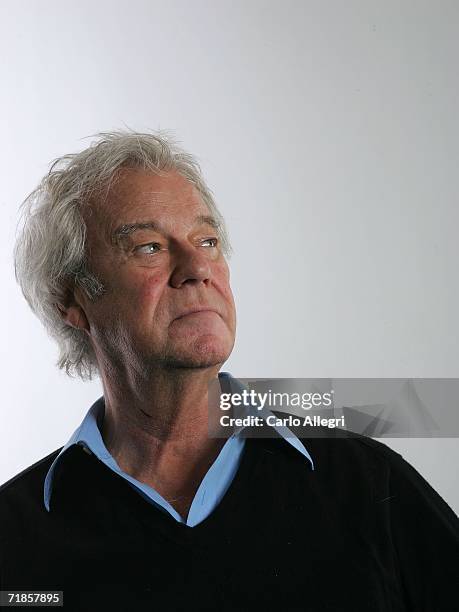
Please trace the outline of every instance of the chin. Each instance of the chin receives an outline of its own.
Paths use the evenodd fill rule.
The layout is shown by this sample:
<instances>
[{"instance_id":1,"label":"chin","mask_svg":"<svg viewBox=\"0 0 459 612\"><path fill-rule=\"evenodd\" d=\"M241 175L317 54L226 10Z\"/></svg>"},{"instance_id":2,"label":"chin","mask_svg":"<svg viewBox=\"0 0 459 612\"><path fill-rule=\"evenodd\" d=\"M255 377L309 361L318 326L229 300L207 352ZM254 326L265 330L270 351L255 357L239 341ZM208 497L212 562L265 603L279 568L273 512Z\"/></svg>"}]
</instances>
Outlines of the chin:
<instances>
[{"instance_id":1,"label":"chin","mask_svg":"<svg viewBox=\"0 0 459 612\"><path fill-rule=\"evenodd\" d=\"M228 359L233 346L229 346L220 339L215 338L215 336L209 336L195 339L186 347L169 355L167 361L171 365L176 367L191 368L202 368L215 366L223 363Z\"/></svg>"}]
</instances>

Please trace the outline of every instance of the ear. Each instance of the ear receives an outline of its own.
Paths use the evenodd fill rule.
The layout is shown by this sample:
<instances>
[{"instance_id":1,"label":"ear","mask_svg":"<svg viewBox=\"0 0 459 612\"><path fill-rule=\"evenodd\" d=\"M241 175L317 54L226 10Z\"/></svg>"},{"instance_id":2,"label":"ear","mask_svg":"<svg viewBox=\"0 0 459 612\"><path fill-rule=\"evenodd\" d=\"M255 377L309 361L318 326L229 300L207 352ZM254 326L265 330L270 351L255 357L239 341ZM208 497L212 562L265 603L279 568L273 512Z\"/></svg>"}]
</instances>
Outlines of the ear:
<instances>
[{"instance_id":1,"label":"ear","mask_svg":"<svg viewBox=\"0 0 459 612\"><path fill-rule=\"evenodd\" d=\"M69 289L67 294L62 302L58 302L56 306L62 319L64 320L66 324L76 329L84 330L89 332L90 326L84 310L78 299L73 291Z\"/></svg>"}]
</instances>

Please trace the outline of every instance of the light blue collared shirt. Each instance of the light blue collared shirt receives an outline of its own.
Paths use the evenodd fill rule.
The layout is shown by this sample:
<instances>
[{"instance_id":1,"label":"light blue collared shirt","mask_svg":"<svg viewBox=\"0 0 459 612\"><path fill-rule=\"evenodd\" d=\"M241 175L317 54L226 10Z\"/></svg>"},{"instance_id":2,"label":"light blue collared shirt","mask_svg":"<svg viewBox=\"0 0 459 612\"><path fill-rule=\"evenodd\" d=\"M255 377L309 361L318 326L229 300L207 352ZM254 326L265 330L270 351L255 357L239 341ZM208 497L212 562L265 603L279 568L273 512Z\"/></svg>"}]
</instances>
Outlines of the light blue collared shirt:
<instances>
[{"instance_id":1,"label":"light blue collared shirt","mask_svg":"<svg viewBox=\"0 0 459 612\"><path fill-rule=\"evenodd\" d=\"M198 525L210 515L222 499L236 474L239 466L246 440L241 434L245 427L240 427L227 440L203 479L192 501L186 520L152 487L137 480L122 470L106 448L99 428L103 420L104 408L104 398L100 397L91 407L82 422L54 460L46 476L44 484L44 505L49 512L52 492L54 471L65 452L73 445L78 444L84 447L88 452L93 454L111 470L125 479L145 500L171 515L176 521L191 527ZM312 459L302 443L287 426L269 425L308 460L314 470L314 465ZM226 379L232 392L239 393L247 388L228 372L219 372L219 379ZM265 408L261 409L252 403L246 413L258 416L264 420L272 413Z\"/></svg>"}]
</instances>

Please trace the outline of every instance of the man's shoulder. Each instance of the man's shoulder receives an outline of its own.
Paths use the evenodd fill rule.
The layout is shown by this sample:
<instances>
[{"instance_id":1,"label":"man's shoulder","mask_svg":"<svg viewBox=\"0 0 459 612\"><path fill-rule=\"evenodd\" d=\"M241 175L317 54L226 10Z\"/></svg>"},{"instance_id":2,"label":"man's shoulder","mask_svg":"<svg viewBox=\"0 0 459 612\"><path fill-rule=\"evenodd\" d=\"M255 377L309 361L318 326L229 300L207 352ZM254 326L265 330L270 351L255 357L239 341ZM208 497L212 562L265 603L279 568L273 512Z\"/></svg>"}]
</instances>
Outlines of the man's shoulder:
<instances>
[{"instance_id":1,"label":"man's shoulder","mask_svg":"<svg viewBox=\"0 0 459 612\"><path fill-rule=\"evenodd\" d=\"M0 502L27 495L40 492L42 495L44 479L51 465L63 447L60 447L44 457L29 466L11 478L0 486Z\"/></svg>"},{"instance_id":2,"label":"man's shoulder","mask_svg":"<svg viewBox=\"0 0 459 612\"><path fill-rule=\"evenodd\" d=\"M357 478L366 477L373 488L375 499L396 499L400 507L412 508L417 502L419 506L429 506L437 513L443 514L455 526L456 538L459 534L459 524L457 515L433 487L404 456L381 441L359 434L336 429L333 434L323 429L309 436L296 433L312 457L318 474L322 470L327 474L336 473L340 479L355 482ZM387 496L383 493L387 489Z\"/></svg>"},{"instance_id":3,"label":"man's shoulder","mask_svg":"<svg viewBox=\"0 0 459 612\"><path fill-rule=\"evenodd\" d=\"M389 479L395 474L410 472L411 477L415 470L404 458L401 454L391 448L384 443L364 435L337 428L332 430L322 427L315 427L307 432L301 431L293 431L297 436L312 458L317 476L329 480L336 478L342 481L354 482L358 480L365 481L377 491L386 487Z\"/></svg>"},{"instance_id":4,"label":"man's shoulder","mask_svg":"<svg viewBox=\"0 0 459 612\"><path fill-rule=\"evenodd\" d=\"M403 456L399 453L381 441L375 439L364 435L353 432L348 432L344 430L339 430L337 438L343 440L347 440L348 445L358 449L365 454L377 457L394 465L404 461Z\"/></svg>"},{"instance_id":5,"label":"man's shoulder","mask_svg":"<svg viewBox=\"0 0 459 612\"><path fill-rule=\"evenodd\" d=\"M392 465L396 465L404 461L403 456L382 442L361 434L337 428L330 429L322 427L306 428L292 428L292 430L305 446L310 448L320 455L325 454L330 455L331 453L341 458L345 456L354 457L363 461L373 458Z\"/></svg>"}]
</instances>

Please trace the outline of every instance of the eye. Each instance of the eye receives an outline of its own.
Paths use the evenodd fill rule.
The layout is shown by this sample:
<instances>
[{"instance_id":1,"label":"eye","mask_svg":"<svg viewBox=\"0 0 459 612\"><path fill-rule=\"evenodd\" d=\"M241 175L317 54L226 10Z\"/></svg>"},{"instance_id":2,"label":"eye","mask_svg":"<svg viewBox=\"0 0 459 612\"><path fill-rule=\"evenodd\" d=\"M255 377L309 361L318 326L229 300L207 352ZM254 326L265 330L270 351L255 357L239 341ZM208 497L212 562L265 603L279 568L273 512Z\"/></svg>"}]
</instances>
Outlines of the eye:
<instances>
[{"instance_id":1,"label":"eye","mask_svg":"<svg viewBox=\"0 0 459 612\"><path fill-rule=\"evenodd\" d=\"M203 240L202 243L209 242L214 243L209 246L213 247L216 247L218 242L218 238L214 237L210 238L208 238Z\"/></svg>"},{"instance_id":2,"label":"eye","mask_svg":"<svg viewBox=\"0 0 459 612\"><path fill-rule=\"evenodd\" d=\"M137 246L134 250L135 252L139 252L145 254L153 254L160 250L160 245L157 243L152 242L144 245Z\"/></svg>"}]
</instances>

